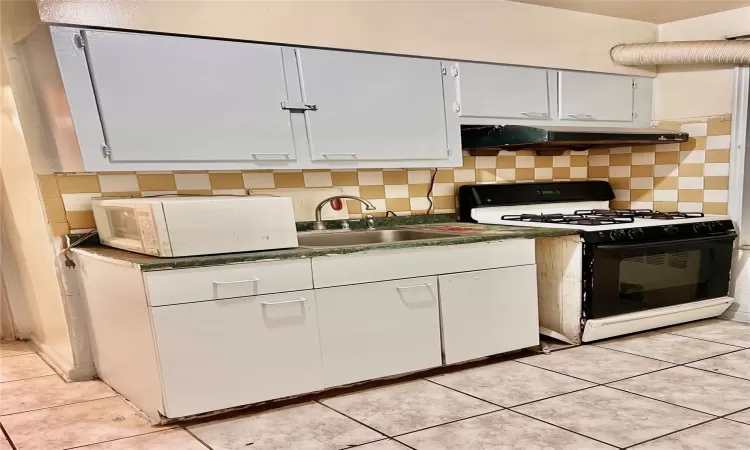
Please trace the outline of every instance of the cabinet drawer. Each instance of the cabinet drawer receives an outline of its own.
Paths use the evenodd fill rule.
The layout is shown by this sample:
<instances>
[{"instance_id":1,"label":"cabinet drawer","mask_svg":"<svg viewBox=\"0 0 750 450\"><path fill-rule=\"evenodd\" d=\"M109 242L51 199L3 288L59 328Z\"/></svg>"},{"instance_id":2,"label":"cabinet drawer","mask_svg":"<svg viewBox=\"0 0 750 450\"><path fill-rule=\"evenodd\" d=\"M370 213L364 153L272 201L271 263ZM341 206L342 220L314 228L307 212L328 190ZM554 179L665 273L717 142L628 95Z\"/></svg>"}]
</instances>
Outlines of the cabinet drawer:
<instances>
[{"instance_id":1,"label":"cabinet drawer","mask_svg":"<svg viewBox=\"0 0 750 450\"><path fill-rule=\"evenodd\" d=\"M538 345L539 341L539 326L536 275L536 265L522 266L439 276L439 286L445 360L447 364L455 363Z\"/></svg>"},{"instance_id":2,"label":"cabinet drawer","mask_svg":"<svg viewBox=\"0 0 750 450\"><path fill-rule=\"evenodd\" d=\"M312 258L312 263L315 288L381 281L438 274L531 264L535 264L535 246L533 238L513 240L417 248L400 250L385 250L345 255L336 255Z\"/></svg>"},{"instance_id":3,"label":"cabinet drawer","mask_svg":"<svg viewBox=\"0 0 750 450\"><path fill-rule=\"evenodd\" d=\"M165 415L172 418L201 413L319 390L323 388L315 295L312 290L288 293L255 296L150 308L164 390Z\"/></svg>"},{"instance_id":4,"label":"cabinet drawer","mask_svg":"<svg viewBox=\"0 0 750 450\"><path fill-rule=\"evenodd\" d=\"M338 287L316 290L325 387L329 387L436 367L441 364L441 357L437 278L435 276Z\"/></svg>"},{"instance_id":5,"label":"cabinet drawer","mask_svg":"<svg viewBox=\"0 0 750 450\"><path fill-rule=\"evenodd\" d=\"M149 304L153 306L158 306L237 297L312 289L312 276L310 259L302 260L266 262L148 272L144 274Z\"/></svg>"}]
</instances>

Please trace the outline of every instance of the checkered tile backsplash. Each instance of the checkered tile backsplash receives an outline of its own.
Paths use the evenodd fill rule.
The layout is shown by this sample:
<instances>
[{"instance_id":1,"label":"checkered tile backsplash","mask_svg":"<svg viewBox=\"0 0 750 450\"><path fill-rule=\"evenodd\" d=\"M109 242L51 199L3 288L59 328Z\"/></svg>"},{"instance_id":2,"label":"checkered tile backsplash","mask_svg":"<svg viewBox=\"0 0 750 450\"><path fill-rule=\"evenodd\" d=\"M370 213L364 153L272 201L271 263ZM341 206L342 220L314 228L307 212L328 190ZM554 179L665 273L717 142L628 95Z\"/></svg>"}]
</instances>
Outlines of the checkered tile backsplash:
<instances>
[{"instance_id":1,"label":"checkered tile backsplash","mask_svg":"<svg viewBox=\"0 0 750 450\"><path fill-rule=\"evenodd\" d=\"M691 136L690 142L682 145L672 144L646 147L599 149L582 152L566 152L560 156L537 156L534 151L502 152L497 156L464 156L463 167L454 169L438 169L431 197L436 213L450 213L456 210L455 191L460 185L478 183L503 183L597 179L609 180L618 196L611 206L621 208L654 208L667 211L700 211L713 214L726 214L728 193L730 118L723 117L685 122L664 122L657 124L661 128L687 131ZM91 197L124 196L138 197L163 194L220 195L224 194L245 195L248 190L337 186L345 188L346 193L372 200L378 208L375 215L384 215L388 209L402 215L425 213L430 204L427 198L432 172L426 169L363 169L357 170L251 171L106 172L102 173L46 174L38 176L48 221L54 235L60 236L75 230L92 228L94 224L90 203ZM361 215L358 202L348 202L349 211L353 218Z\"/></svg>"}]
</instances>

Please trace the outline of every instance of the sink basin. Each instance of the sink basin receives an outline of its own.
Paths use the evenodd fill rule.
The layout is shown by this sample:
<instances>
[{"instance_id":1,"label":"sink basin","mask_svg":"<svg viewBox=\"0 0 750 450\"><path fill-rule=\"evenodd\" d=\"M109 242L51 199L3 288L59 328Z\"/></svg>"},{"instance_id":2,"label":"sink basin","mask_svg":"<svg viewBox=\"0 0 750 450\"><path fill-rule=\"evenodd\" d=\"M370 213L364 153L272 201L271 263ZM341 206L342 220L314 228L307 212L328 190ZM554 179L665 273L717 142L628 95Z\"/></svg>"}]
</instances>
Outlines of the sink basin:
<instances>
[{"instance_id":1,"label":"sink basin","mask_svg":"<svg viewBox=\"0 0 750 450\"><path fill-rule=\"evenodd\" d=\"M383 229L385 230L362 231L307 232L298 234L299 245L303 247L327 247L350 246L385 243L434 239L443 239L457 236L457 233L436 232L416 230L392 229Z\"/></svg>"}]
</instances>

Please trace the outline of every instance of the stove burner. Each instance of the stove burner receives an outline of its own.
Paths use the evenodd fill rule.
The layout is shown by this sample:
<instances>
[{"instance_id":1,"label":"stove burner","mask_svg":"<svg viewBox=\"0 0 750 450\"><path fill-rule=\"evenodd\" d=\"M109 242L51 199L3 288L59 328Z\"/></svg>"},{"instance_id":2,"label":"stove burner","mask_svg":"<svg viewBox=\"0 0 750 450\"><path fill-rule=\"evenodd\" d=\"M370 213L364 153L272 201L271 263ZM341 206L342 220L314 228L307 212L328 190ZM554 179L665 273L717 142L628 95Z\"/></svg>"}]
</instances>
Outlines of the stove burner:
<instances>
[{"instance_id":1,"label":"stove burner","mask_svg":"<svg viewBox=\"0 0 750 450\"><path fill-rule=\"evenodd\" d=\"M502 216L502 220L545 223L589 226L608 225L624 223L631 223L635 220L631 217L607 217L600 215L595 215L591 214L587 215L579 214L577 210L576 214L571 215L557 214L534 214L506 215Z\"/></svg>"},{"instance_id":2,"label":"stove burner","mask_svg":"<svg viewBox=\"0 0 750 450\"><path fill-rule=\"evenodd\" d=\"M661 220L669 220L689 218L697 218L704 217L704 213L692 212L685 213L679 212L665 212L655 211L648 209L626 210L609 210L596 209L592 210L577 210L573 213L577 215L588 216L616 217L625 218L654 219Z\"/></svg>"}]
</instances>

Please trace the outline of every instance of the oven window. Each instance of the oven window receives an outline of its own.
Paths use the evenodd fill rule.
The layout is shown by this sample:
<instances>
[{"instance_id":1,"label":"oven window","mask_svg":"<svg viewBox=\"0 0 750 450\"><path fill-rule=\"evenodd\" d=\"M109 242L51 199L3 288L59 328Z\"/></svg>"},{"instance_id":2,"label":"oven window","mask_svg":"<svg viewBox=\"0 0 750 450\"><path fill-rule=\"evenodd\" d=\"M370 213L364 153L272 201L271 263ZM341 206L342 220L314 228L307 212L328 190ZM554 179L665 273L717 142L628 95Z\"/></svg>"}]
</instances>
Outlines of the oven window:
<instances>
[{"instance_id":1,"label":"oven window","mask_svg":"<svg viewBox=\"0 0 750 450\"><path fill-rule=\"evenodd\" d=\"M141 239L140 232L135 210L133 208L117 207L107 207L106 212L110 229L111 236L116 238L131 239L140 242Z\"/></svg>"},{"instance_id":2,"label":"oven window","mask_svg":"<svg viewBox=\"0 0 750 450\"><path fill-rule=\"evenodd\" d=\"M598 318L675 305L728 295L733 237L725 237L634 245L594 245L591 270L588 274L592 289L587 293L584 304L588 318Z\"/></svg>"}]
</instances>

